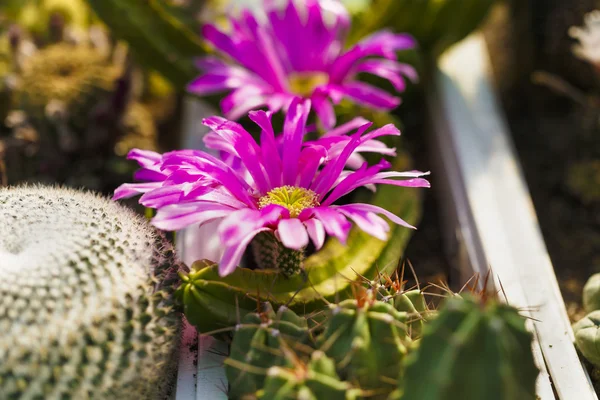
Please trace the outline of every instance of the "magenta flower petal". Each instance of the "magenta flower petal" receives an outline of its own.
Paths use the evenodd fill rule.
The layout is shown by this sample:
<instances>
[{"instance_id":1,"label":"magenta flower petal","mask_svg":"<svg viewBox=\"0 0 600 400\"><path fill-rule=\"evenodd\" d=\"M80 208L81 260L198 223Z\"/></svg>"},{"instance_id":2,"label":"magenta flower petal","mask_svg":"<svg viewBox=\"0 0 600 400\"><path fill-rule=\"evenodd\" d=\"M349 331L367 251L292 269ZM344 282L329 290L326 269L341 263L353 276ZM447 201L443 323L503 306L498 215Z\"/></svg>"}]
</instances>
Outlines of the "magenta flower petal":
<instances>
[{"instance_id":1,"label":"magenta flower petal","mask_svg":"<svg viewBox=\"0 0 600 400\"><path fill-rule=\"evenodd\" d=\"M345 43L350 27L350 17L343 5L335 0L306 0L302 2L285 0L282 6L272 1L264 1L265 18L258 19L248 10L243 11L239 17L229 17L230 30L225 32L210 24L203 27L202 32L205 39L223 59L223 62L209 56L195 63L203 71L201 76L190 84L188 90L201 95L221 91L232 91L221 103L222 111L229 119L237 119L250 110L265 107L274 112L282 109L286 112L295 97L311 100L310 104L325 128L333 128L335 120L332 103L337 104L344 96L359 104L380 109L392 109L400 103L398 98L365 84L359 84L358 75L362 72L377 75L391 82L397 91L403 91L405 87L404 77L415 80L415 70L396 61L396 52L414 47L415 43L411 36L383 31L372 35L345 51Z\"/></svg>"},{"instance_id":2,"label":"magenta flower petal","mask_svg":"<svg viewBox=\"0 0 600 400\"><path fill-rule=\"evenodd\" d=\"M128 184L130 183L123 184L116 189L113 195L112 199L117 200L132 197L161 187L161 182L148 182L146 183L138 183Z\"/></svg>"},{"instance_id":3,"label":"magenta flower petal","mask_svg":"<svg viewBox=\"0 0 600 400\"><path fill-rule=\"evenodd\" d=\"M220 117L211 117L203 120L204 125L208 126L215 133L221 137L225 142L229 144L228 148L232 150L232 154L244 160L246 167L260 191L267 191L269 186L265 174L260 147L256 144L249 133L239 124Z\"/></svg>"},{"instance_id":4,"label":"magenta flower petal","mask_svg":"<svg viewBox=\"0 0 600 400\"><path fill-rule=\"evenodd\" d=\"M271 187L282 186L281 170L282 172L282 161L277 146L273 129L271 122L271 112L257 111L249 113L249 117L262 129L261 134L261 149L265 167Z\"/></svg>"},{"instance_id":5,"label":"magenta flower petal","mask_svg":"<svg viewBox=\"0 0 600 400\"><path fill-rule=\"evenodd\" d=\"M261 232L269 231L269 228L261 228L250 232L238 242L230 246L227 246L221 259L219 265L219 276L225 276L232 273L238 266L247 247L256 235Z\"/></svg>"},{"instance_id":6,"label":"magenta flower petal","mask_svg":"<svg viewBox=\"0 0 600 400\"><path fill-rule=\"evenodd\" d=\"M310 238L314 244L316 249L319 250L323 246L325 239L326 233L325 235L325 230L321 221L313 218L308 220L304 222L307 231Z\"/></svg>"},{"instance_id":7,"label":"magenta flower petal","mask_svg":"<svg viewBox=\"0 0 600 400\"><path fill-rule=\"evenodd\" d=\"M277 228L277 233L279 238L284 246L291 249L298 250L302 249L308 244L309 238L307 231L303 223L298 218L292 218L290 219L285 219L280 221Z\"/></svg>"},{"instance_id":8,"label":"magenta flower petal","mask_svg":"<svg viewBox=\"0 0 600 400\"><path fill-rule=\"evenodd\" d=\"M362 117L355 117L350 121L328 131L322 136L322 138L334 136L339 136L346 137L346 135L353 130L357 129L362 126L369 124L369 121Z\"/></svg>"},{"instance_id":9,"label":"magenta flower petal","mask_svg":"<svg viewBox=\"0 0 600 400\"><path fill-rule=\"evenodd\" d=\"M398 106L401 102L400 98L392 95L385 91L374 86L361 82L355 81L357 82L350 82L342 86L336 86L335 90L345 97L349 98L360 104L366 105L375 109L382 110L392 109Z\"/></svg>"},{"instance_id":10,"label":"magenta flower petal","mask_svg":"<svg viewBox=\"0 0 600 400\"><path fill-rule=\"evenodd\" d=\"M327 234L336 237L340 242L345 243L349 232L351 228L351 223L340 213L334 209L321 207L310 209L315 218L321 222Z\"/></svg>"},{"instance_id":11,"label":"magenta flower petal","mask_svg":"<svg viewBox=\"0 0 600 400\"><path fill-rule=\"evenodd\" d=\"M283 166L283 183L287 185L295 185L298 173L298 163L300 156L302 145L308 114L310 110L310 101L303 102L299 99L295 99L290 107L289 111L286 116L284 124L283 143L283 158L286 161Z\"/></svg>"},{"instance_id":12,"label":"magenta flower petal","mask_svg":"<svg viewBox=\"0 0 600 400\"><path fill-rule=\"evenodd\" d=\"M163 230L173 231L182 229L190 225L200 224L229 215L236 210L226 206L218 204L198 201L188 203L169 205L158 209L156 216L152 220L152 224Z\"/></svg>"},{"instance_id":13,"label":"magenta flower petal","mask_svg":"<svg viewBox=\"0 0 600 400\"><path fill-rule=\"evenodd\" d=\"M386 240L389 231L389 227L388 223L376 214L370 211L366 211L358 209L348 208L340 208L342 207L336 209L355 222L360 229L381 240Z\"/></svg>"},{"instance_id":14,"label":"magenta flower petal","mask_svg":"<svg viewBox=\"0 0 600 400\"><path fill-rule=\"evenodd\" d=\"M374 205L359 203L349 204L351 205L336 206L335 208L341 211L358 213L362 211L365 212L371 212L377 214L382 214L395 223L402 226L413 229L417 229L415 227L409 224L394 214L380 207Z\"/></svg>"}]
</instances>

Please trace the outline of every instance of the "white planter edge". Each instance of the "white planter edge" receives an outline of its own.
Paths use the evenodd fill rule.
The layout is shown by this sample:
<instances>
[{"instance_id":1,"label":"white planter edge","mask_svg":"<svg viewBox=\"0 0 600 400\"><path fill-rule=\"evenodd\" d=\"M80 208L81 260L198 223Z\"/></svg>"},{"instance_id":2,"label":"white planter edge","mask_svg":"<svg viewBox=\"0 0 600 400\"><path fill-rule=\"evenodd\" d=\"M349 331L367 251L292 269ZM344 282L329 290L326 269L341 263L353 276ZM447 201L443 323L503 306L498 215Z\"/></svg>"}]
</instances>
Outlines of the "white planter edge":
<instances>
[{"instance_id":1,"label":"white planter edge","mask_svg":"<svg viewBox=\"0 0 600 400\"><path fill-rule=\"evenodd\" d=\"M460 282L477 273L484 277L489 268L494 278L491 284L498 294L531 318L528 322L535 333L533 348L541 373L537 383L538 397L543 400L598 400L597 395L573 345L573 334L556 278L539 226L536 214L519 164L517 160L505 118L493 89L490 59L483 36L478 32L456 45L442 56L430 77L433 81L427 97L432 126L431 133L433 152L439 159L444 182L438 178L446 204L441 204L447 228L446 241L454 244Z\"/></svg>"}]
</instances>

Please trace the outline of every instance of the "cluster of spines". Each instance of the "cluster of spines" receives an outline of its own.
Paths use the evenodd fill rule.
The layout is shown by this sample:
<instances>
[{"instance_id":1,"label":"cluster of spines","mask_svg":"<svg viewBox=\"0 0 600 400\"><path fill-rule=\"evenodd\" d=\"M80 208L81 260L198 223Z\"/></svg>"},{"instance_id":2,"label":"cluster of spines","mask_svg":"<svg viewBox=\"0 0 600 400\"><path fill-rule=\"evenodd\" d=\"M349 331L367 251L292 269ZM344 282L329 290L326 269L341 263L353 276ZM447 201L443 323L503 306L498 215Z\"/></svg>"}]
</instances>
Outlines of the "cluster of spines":
<instances>
[{"instance_id":1,"label":"cluster of spines","mask_svg":"<svg viewBox=\"0 0 600 400\"><path fill-rule=\"evenodd\" d=\"M307 317L311 323L301 322L302 329L315 338L299 347L293 337L276 333L277 340L265 347L256 342L235 349L237 355L226 362L229 371L236 371L230 394L231 398L247 398L274 399L279 395L297 399L336 398L343 399L370 398L387 400L421 398L431 400L454 399L458 389L463 399L479 399L490 387L495 388L492 399L535 399L535 383L538 371L531 352L532 335L526 328L525 319L517 309L500 302L484 292L452 293L444 301L437 312L427 304L422 289L406 289L404 280L381 275L374 281L365 281L355 289L355 297L331 305L325 310ZM234 337L234 344L244 324L251 320L262 320L262 324L250 324L255 333L259 330L272 333L278 319L268 305L266 314L254 314L237 327ZM324 379L330 384L323 387L326 391L318 392L321 382L312 377L324 378L316 372L311 353L315 354L334 370ZM258 349L276 356L277 362L272 364L263 360L260 366L251 359ZM260 377L246 393L236 392L240 381L250 376ZM468 381L471 375L481 375L480 383ZM302 321L301 317L294 314L294 321ZM240 363L240 354L248 356Z\"/></svg>"}]
</instances>

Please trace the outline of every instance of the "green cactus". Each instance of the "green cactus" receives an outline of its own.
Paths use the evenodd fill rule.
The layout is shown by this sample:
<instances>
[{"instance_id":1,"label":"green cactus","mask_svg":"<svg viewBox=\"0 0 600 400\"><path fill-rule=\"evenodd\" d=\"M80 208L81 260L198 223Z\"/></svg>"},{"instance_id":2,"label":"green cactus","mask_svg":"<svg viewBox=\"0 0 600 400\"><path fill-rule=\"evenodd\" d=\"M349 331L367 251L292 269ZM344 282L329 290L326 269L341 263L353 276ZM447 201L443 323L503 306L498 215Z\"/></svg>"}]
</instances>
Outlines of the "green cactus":
<instances>
[{"instance_id":1,"label":"green cactus","mask_svg":"<svg viewBox=\"0 0 600 400\"><path fill-rule=\"evenodd\" d=\"M67 113L74 118L80 118L84 121L92 108L104 97L112 91L119 74L119 69L110 64L106 58L95 50L84 46L77 46L61 43L44 48L31 56L24 63L22 72L19 77L19 83L14 95L16 109L23 110L30 118L42 118L48 105L54 101L59 102Z\"/></svg>"},{"instance_id":2,"label":"green cactus","mask_svg":"<svg viewBox=\"0 0 600 400\"><path fill-rule=\"evenodd\" d=\"M144 1L134 0L87 0L89 5L110 29L112 34L128 43L138 59L143 65L160 73L179 89L189 83L198 72L193 63L195 58L203 55L205 51L199 35L187 26L184 21L176 17L165 2L161 0L148 0Z\"/></svg>"},{"instance_id":3,"label":"green cactus","mask_svg":"<svg viewBox=\"0 0 600 400\"><path fill-rule=\"evenodd\" d=\"M597 310L590 313L573 325L573 329L575 336L575 342L578 349L585 358L596 367L600 367L600 348L598 339L600 336L600 310Z\"/></svg>"},{"instance_id":4,"label":"green cactus","mask_svg":"<svg viewBox=\"0 0 600 400\"><path fill-rule=\"evenodd\" d=\"M472 296L462 298L456 297L448 298L434 320L426 324L418 349L407 358L406 370L400 382L400 392L403 392L402 399L437 400L478 400L482 399L497 400L517 400L536 399L535 386L538 370L534 363L531 347L532 335L525 327L525 319L511 306L490 299L486 304Z\"/></svg>"},{"instance_id":5,"label":"green cactus","mask_svg":"<svg viewBox=\"0 0 600 400\"><path fill-rule=\"evenodd\" d=\"M585 312L589 313L596 310L600 310L600 273L596 273L590 277L584 286L583 291L583 305Z\"/></svg>"},{"instance_id":6,"label":"green cactus","mask_svg":"<svg viewBox=\"0 0 600 400\"><path fill-rule=\"evenodd\" d=\"M93 194L51 187L0 188L0 332L0 399L162 399L171 388L176 371L180 319L172 304L172 287L177 281L173 269L175 262L171 247L145 220L124 207Z\"/></svg>"},{"instance_id":7,"label":"green cactus","mask_svg":"<svg viewBox=\"0 0 600 400\"><path fill-rule=\"evenodd\" d=\"M317 400L321 399L336 400L353 400L362 398L362 390L353 387L347 382L341 381L335 370L335 363L321 351L316 351L312 353L310 361L306 364L297 362L293 368L277 367L272 367L268 369L263 389L258 392L258 398L262 400L288 399L305 400Z\"/></svg>"},{"instance_id":8,"label":"green cactus","mask_svg":"<svg viewBox=\"0 0 600 400\"><path fill-rule=\"evenodd\" d=\"M264 371L273 366L292 366L291 362L287 356L284 348L290 345L310 347L313 341L306 319L300 317L288 308L283 306L275 313L270 303L263 303L260 312L246 315L241 324L237 325L230 348L229 358L225 362L225 371L231 388L229 394L230 398L240 398L253 393L263 387L265 376Z\"/></svg>"},{"instance_id":9,"label":"green cactus","mask_svg":"<svg viewBox=\"0 0 600 400\"><path fill-rule=\"evenodd\" d=\"M345 300L336 305L330 305L330 314L324 331L319 338L320 349L335 361L341 377L346 380L357 383L362 389L372 391L376 398L385 398L393 390L400 375L402 362L411 343L406 331L407 313L397 311L391 304L375 300L368 292L364 298Z\"/></svg>"},{"instance_id":10,"label":"green cactus","mask_svg":"<svg viewBox=\"0 0 600 400\"><path fill-rule=\"evenodd\" d=\"M441 54L447 47L465 37L478 26L487 14L495 0L365 0L351 9L355 11L355 29L352 36L355 41L376 30L386 27L392 28L397 32L407 32L415 37L420 47L437 55ZM356 3L356 0L343 0L344 3Z\"/></svg>"},{"instance_id":11,"label":"green cactus","mask_svg":"<svg viewBox=\"0 0 600 400\"><path fill-rule=\"evenodd\" d=\"M206 261L194 263L188 276L183 276L183 283L176 295L183 304L187 319L201 332L205 332L236 324L238 315L244 315L255 310L257 297L262 301L271 301L276 304L288 304L293 310L303 313L321 309L329 302L352 297L352 281L361 276L371 280L380 273L392 273L397 267L400 256L412 234L411 230L391 224L389 241L385 242L375 238L356 228L352 230L345 246L336 240L330 239L320 251L304 259L304 273L287 278L276 270L253 270L238 268L229 276L219 277L217 265ZM382 207L396 214L412 225L417 225L421 213L420 194L417 190L407 190L389 185L380 187L368 202ZM394 163L396 170L406 169L406 155L400 154Z\"/></svg>"}]
</instances>

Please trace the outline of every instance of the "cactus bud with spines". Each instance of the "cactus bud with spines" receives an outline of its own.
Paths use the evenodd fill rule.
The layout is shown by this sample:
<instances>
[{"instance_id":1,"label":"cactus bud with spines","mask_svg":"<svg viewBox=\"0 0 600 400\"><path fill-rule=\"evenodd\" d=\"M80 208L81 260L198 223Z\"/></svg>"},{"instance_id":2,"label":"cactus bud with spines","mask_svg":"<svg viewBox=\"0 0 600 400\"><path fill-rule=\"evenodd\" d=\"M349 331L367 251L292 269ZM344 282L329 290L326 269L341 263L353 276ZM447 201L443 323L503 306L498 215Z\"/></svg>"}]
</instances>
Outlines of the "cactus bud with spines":
<instances>
[{"instance_id":1,"label":"cactus bud with spines","mask_svg":"<svg viewBox=\"0 0 600 400\"><path fill-rule=\"evenodd\" d=\"M411 342L406 331L407 313L397 311L391 304L376 300L368 293L362 298L345 300L335 305L330 305L330 315L324 331L319 339L319 348L335 361L341 378L357 384L363 389L375 391L379 394L388 394L393 388L400 373L402 361Z\"/></svg>"},{"instance_id":2,"label":"cactus bud with spines","mask_svg":"<svg viewBox=\"0 0 600 400\"><path fill-rule=\"evenodd\" d=\"M302 346L310 348L313 340L305 318L300 317L288 308L283 306L275 313L270 303L262 303L260 312L246 315L241 323L236 326L229 357L225 362L225 371L231 387L229 394L230 398L240 398L254 393L264 386L265 372L268 368L275 366L292 366L292 362L286 355L285 348L289 346Z\"/></svg>"},{"instance_id":3,"label":"cactus bud with spines","mask_svg":"<svg viewBox=\"0 0 600 400\"><path fill-rule=\"evenodd\" d=\"M424 324L427 319L433 316L434 311L429 309L424 293L419 288L406 290L404 281L396 275L394 278L384 274L379 274L375 280L367 283L367 285L374 294L376 299L391 304L398 311L407 313L407 331L411 339L418 339L421 335Z\"/></svg>"},{"instance_id":4,"label":"cactus bud with spines","mask_svg":"<svg viewBox=\"0 0 600 400\"><path fill-rule=\"evenodd\" d=\"M0 398L7 399L164 399L175 375L180 319L172 304L173 285L177 280L172 268L176 265L171 247L145 220L124 207L93 194L52 187L0 188L0 332Z\"/></svg>"},{"instance_id":5,"label":"cactus bud with spines","mask_svg":"<svg viewBox=\"0 0 600 400\"><path fill-rule=\"evenodd\" d=\"M600 367L600 340L597 339L600 337L600 310L597 310L590 313L573 325L573 329L575 337L575 342L577 347L583 356L591 363L597 367Z\"/></svg>"},{"instance_id":6,"label":"cactus bud with spines","mask_svg":"<svg viewBox=\"0 0 600 400\"><path fill-rule=\"evenodd\" d=\"M277 399L316 400L320 399L337 400L353 400L362 398L362 390L353 387L350 383L340 380L335 370L335 363L321 351L316 351L312 353L310 361L306 364L299 362L292 368L278 367L272 367L267 372L264 388L258 392L258 398L264 400Z\"/></svg>"},{"instance_id":7,"label":"cactus bud with spines","mask_svg":"<svg viewBox=\"0 0 600 400\"><path fill-rule=\"evenodd\" d=\"M460 399L465 400L515 400L536 399L535 386L538 373L531 350L532 334L526 329L525 320L514 307L491 300L483 301L469 295L463 297L452 297L447 299L444 306L439 310L436 318L426 324L418 349L407 358L406 368L400 383L399 391L403 392L402 399L436 400Z\"/></svg>"}]
</instances>

